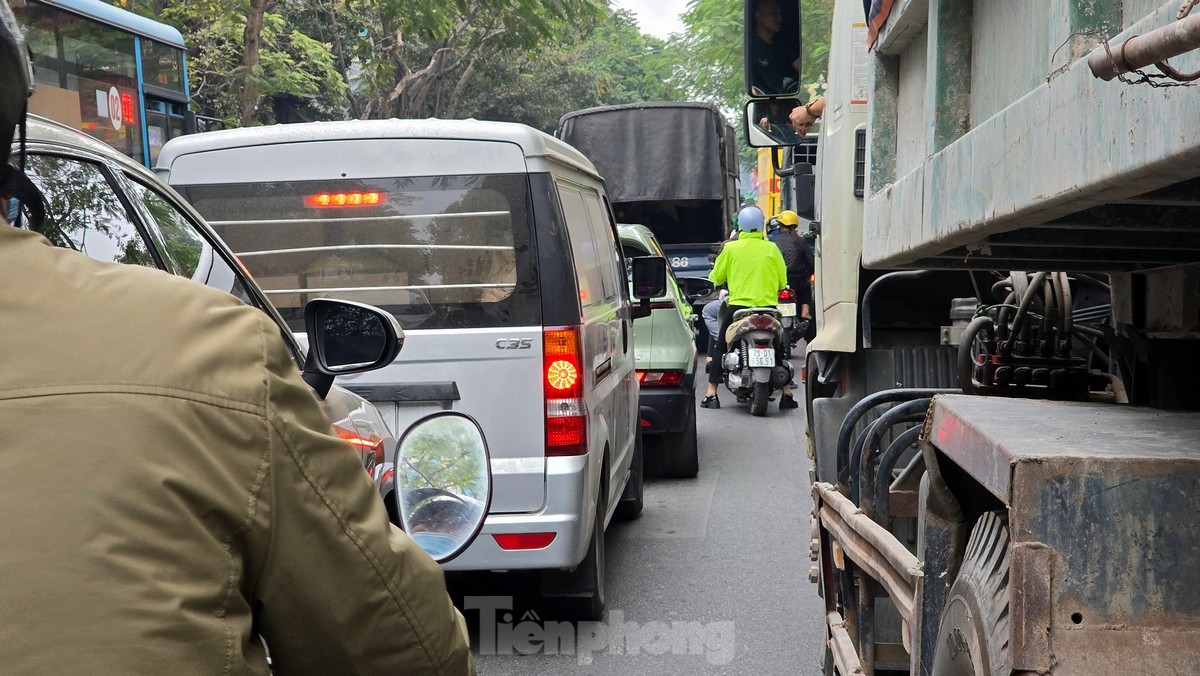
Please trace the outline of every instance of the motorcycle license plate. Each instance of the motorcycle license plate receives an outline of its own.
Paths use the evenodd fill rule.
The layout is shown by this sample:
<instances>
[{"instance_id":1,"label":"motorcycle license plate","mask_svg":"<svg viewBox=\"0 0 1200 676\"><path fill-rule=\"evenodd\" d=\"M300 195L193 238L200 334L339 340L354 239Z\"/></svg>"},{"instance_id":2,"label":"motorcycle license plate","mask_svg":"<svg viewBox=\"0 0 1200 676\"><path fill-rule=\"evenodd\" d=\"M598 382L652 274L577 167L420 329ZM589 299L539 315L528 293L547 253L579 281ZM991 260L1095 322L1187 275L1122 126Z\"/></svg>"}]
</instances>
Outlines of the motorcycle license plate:
<instances>
[{"instance_id":1,"label":"motorcycle license plate","mask_svg":"<svg viewBox=\"0 0 1200 676\"><path fill-rule=\"evenodd\" d=\"M797 312L795 303L780 303L777 307L783 317L792 317L796 316Z\"/></svg>"},{"instance_id":2,"label":"motorcycle license plate","mask_svg":"<svg viewBox=\"0 0 1200 676\"><path fill-rule=\"evenodd\" d=\"M775 350L768 348L751 348L749 351L749 365L751 368L758 367L775 367Z\"/></svg>"}]
</instances>

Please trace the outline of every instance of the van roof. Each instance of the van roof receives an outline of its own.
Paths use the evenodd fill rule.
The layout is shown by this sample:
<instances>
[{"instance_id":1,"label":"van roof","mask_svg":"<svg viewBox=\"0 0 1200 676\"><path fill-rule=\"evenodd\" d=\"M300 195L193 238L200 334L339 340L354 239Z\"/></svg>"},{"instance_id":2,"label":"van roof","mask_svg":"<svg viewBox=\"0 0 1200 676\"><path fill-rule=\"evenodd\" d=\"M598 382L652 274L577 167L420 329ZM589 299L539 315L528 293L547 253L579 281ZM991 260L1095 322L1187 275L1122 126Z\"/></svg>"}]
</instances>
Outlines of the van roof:
<instances>
[{"instance_id":1,"label":"van roof","mask_svg":"<svg viewBox=\"0 0 1200 676\"><path fill-rule=\"evenodd\" d=\"M563 164L592 175L598 175L593 163L580 152L563 141L523 124L469 119L463 120L421 119L393 119L383 120L358 120L281 124L214 131L184 136L170 140L161 150L156 165L159 170L168 170L175 159L183 155L234 148L313 141L329 141L371 138L401 139L406 138L493 141L509 142L519 146L527 158L541 158Z\"/></svg>"}]
</instances>

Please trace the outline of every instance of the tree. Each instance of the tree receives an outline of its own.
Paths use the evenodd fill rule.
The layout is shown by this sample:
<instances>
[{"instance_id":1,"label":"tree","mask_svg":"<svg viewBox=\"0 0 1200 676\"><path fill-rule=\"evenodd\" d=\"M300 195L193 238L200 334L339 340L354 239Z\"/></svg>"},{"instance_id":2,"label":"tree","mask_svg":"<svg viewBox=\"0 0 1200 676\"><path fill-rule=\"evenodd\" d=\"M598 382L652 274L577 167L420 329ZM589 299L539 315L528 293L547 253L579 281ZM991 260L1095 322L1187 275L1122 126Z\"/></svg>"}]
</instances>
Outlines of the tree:
<instances>
[{"instance_id":1,"label":"tree","mask_svg":"<svg viewBox=\"0 0 1200 676\"><path fill-rule=\"evenodd\" d=\"M605 17L592 29L576 27L530 49L501 51L495 57L480 64L456 109L436 111L439 116L470 116L521 122L548 132L554 131L560 117L566 112L595 106L655 100L684 100L686 94L670 76L674 68L674 52L666 42L641 33L633 16L630 12L608 10Z\"/></svg>"},{"instance_id":2,"label":"tree","mask_svg":"<svg viewBox=\"0 0 1200 676\"><path fill-rule=\"evenodd\" d=\"M338 60L345 81L351 85L351 107L364 117L427 117L439 109L455 112L477 70L503 51L533 49L540 41L553 41L556 35L571 31L574 26L591 26L606 5L604 0L334 0L322 8L339 33L332 41L342 51Z\"/></svg>"},{"instance_id":3,"label":"tree","mask_svg":"<svg viewBox=\"0 0 1200 676\"><path fill-rule=\"evenodd\" d=\"M136 0L116 0L115 4L178 27L185 36L189 48L188 63L193 102L199 113L220 118L231 124L254 124L274 121L276 107L261 105L266 100L283 99L302 102L314 108L314 116L342 116L347 87L335 65L334 56L328 47L295 28L294 15L307 10L307 3L296 0Z\"/></svg>"}]
</instances>

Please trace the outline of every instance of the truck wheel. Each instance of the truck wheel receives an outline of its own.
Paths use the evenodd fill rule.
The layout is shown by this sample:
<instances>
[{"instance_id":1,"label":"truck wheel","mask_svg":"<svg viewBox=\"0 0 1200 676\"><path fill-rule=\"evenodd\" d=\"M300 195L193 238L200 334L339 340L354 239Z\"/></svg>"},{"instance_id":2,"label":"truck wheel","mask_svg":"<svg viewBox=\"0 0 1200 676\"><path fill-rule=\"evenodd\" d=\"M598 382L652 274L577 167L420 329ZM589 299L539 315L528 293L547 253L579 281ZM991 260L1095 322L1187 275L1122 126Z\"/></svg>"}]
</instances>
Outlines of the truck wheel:
<instances>
[{"instance_id":1,"label":"truck wheel","mask_svg":"<svg viewBox=\"0 0 1200 676\"><path fill-rule=\"evenodd\" d=\"M677 434L663 435L659 446L660 468L663 475L670 478L693 478L699 473L696 406L694 396L688 406L688 411L684 429Z\"/></svg>"},{"instance_id":2,"label":"truck wheel","mask_svg":"<svg viewBox=\"0 0 1200 676\"><path fill-rule=\"evenodd\" d=\"M631 468L631 473L621 498L616 508L614 516L622 520L631 520L638 517L643 510L644 500L644 458L643 439L640 431L635 431L636 437Z\"/></svg>"},{"instance_id":3,"label":"truck wheel","mask_svg":"<svg viewBox=\"0 0 1200 676\"><path fill-rule=\"evenodd\" d=\"M933 666L933 676L989 676L993 674L1008 674L1011 666L1010 650L1009 587L1009 534L1006 515L1001 511L985 513L972 530L961 569L950 591L939 629Z\"/></svg>"},{"instance_id":4,"label":"truck wheel","mask_svg":"<svg viewBox=\"0 0 1200 676\"><path fill-rule=\"evenodd\" d=\"M771 390L770 383L763 383L755 382L753 386L750 409L751 414L755 416L763 416L766 414Z\"/></svg>"}]
</instances>

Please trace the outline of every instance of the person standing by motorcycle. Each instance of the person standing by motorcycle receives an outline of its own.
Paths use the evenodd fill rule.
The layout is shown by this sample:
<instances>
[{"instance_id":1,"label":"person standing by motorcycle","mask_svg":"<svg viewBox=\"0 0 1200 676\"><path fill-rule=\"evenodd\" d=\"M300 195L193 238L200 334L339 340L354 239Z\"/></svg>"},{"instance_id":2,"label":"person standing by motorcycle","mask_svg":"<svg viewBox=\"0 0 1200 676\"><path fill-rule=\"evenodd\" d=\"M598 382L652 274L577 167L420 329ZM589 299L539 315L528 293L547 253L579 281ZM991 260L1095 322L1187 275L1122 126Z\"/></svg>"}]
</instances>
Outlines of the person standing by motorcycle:
<instances>
[{"instance_id":1,"label":"person standing by motorcycle","mask_svg":"<svg viewBox=\"0 0 1200 676\"><path fill-rule=\"evenodd\" d=\"M812 287L810 279L814 270L814 262L811 249L798 233L799 217L794 211L784 210L770 220L779 224L778 233L771 239L779 247L787 269L787 284L796 292L800 318L811 321Z\"/></svg>"},{"instance_id":2,"label":"person standing by motorcycle","mask_svg":"<svg viewBox=\"0 0 1200 676\"><path fill-rule=\"evenodd\" d=\"M737 222L740 233L737 240L726 243L708 277L717 286L727 284L729 294L716 339L710 345L710 364L706 394L701 403L702 408L720 409L717 389L722 380L722 370L719 365L727 349L726 333L737 310L759 307L775 307L778 302L778 293L787 283L787 270L779 248L764 238L763 232L765 221L762 211L756 206L747 206L739 212ZM780 410L797 408L790 386L785 386L780 402Z\"/></svg>"},{"instance_id":3,"label":"person standing by motorcycle","mask_svg":"<svg viewBox=\"0 0 1200 676\"><path fill-rule=\"evenodd\" d=\"M357 456L339 439L304 382L275 324L266 314L225 292L151 268L101 262L75 251L54 247L39 233L10 226L0 208L0 314L4 327L0 360L0 577L0 653L6 674L138 674L276 676L307 674L474 674L465 621L451 603L440 567L419 546L389 523L385 506ZM8 160L11 141L23 120L34 77L10 4L0 2L0 207L17 194L26 210L38 211L43 198Z\"/></svg>"}]
</instances>

